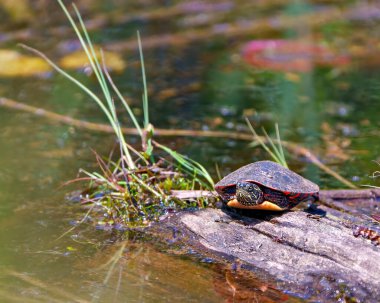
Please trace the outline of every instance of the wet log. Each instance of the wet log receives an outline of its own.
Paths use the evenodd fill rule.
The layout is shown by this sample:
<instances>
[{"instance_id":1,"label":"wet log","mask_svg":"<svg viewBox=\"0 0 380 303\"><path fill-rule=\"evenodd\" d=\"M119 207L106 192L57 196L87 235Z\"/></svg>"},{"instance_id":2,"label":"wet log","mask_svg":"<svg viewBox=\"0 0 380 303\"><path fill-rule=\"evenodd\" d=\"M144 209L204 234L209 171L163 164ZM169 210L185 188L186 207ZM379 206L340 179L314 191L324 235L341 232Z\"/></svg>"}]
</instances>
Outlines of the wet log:
<instances>
[{"instance_id":1,"label":"wet log","mask_svg":"<svg viewBox=\"0 0 380 303\"><path fill-rule=\"evenodd\" d=\"M159 223L168 226L175 227L184 237L190 246L202 254L212 254L218 258L228 259L232 262L237 259L253 269L264 272L276 280L280 289L322 301L335 301L339 298L349 299L353 302L380 302L380 231L377 222L371 222L369 217L360 215L356 210L362 206L369 213L374 212L380 205L378 199L380 191L376 190L352 191L343 191L324 191L320 194L324 201L316 208L294 210L282 213L274 213L225 209L207 209L176 214Z\"/></svg>"}]
</instances>

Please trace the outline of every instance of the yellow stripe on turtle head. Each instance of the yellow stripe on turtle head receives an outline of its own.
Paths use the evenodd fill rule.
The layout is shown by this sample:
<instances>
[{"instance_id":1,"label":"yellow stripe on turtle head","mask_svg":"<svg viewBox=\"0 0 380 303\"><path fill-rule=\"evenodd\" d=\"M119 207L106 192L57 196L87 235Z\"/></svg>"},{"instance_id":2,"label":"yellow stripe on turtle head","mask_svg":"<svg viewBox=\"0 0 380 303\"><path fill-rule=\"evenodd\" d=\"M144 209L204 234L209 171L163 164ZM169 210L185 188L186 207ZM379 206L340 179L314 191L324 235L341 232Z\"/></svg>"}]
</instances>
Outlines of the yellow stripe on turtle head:
<instances>
[{"instance_id":1,"label":"yellow stripe on turtle head","mask_svg":"<svg viewBox=\"0 0 380 303\"><path fill-rule=\"evenodd\" d=\"M268 201L264 201L263 203L256 205L246 206L240 203L235 199L231 199L227 204L227 206L235 208L244 209L258 210L277 211L282 211L286 210L273 203Z\"/></svg>"}]
</instances>

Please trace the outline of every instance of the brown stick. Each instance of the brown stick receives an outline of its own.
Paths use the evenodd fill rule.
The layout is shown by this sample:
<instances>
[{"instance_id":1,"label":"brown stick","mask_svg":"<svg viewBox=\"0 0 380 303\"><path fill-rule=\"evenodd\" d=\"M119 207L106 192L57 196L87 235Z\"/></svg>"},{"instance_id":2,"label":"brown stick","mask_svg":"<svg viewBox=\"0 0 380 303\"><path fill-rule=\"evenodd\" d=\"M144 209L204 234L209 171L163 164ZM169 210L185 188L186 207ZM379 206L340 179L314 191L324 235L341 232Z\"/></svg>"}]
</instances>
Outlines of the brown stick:
<instances>
[{"instance_id":1,"label":"brown stick","mask_svg":"<svg viewBox=\"0 0 380 303\"><path fill-rule=\"evenodd\" d=\"M74 126L85 129L110 133L114 133L113 128L109 125L90 122L77 119L67 116L59 114L19 102L6 98L0 98L0 106L20 110L31 113L35 115L42 116L58 122ZM217 131L189 130L179 129L166 129L154 128L154 134L158 136L180 136L199 137L222 138L249 141L253 141L253 135L249 133ZM292 153L306 158L323 171L337 179L348 187L353 189L357 188L355 185L328 167L320 161L316 155L306 148L285 140L280 143ZM134 128L124 128L122 130L124 134L133 135L139 135L137 130ZM262 141L266 141L266 137L262 137Z\"/></svg>"}]
</instances>

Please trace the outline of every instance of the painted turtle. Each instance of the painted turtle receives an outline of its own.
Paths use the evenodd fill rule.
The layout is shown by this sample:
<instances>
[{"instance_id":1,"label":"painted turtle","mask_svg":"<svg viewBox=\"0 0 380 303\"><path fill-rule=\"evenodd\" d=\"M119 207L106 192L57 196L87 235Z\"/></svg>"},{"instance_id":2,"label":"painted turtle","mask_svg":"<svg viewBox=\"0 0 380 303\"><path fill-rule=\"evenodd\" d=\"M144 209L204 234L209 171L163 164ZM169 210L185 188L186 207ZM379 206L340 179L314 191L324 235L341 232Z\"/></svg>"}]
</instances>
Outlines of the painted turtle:
<instances>
[{"instance_id":1,"label":"painted turtle","mask_svg":"<svg viewBox=\"0 0 380 303\"><path fill-rule=\"evenodd\" d=\"M272 161L259 161L242 167L226 176L215 185L215 189L224 201L226 201L228 206L237 208L282 211L293 207L302 201L311 200L318 200L319 186L292 171Z\"/></svg>"}]
</instances>

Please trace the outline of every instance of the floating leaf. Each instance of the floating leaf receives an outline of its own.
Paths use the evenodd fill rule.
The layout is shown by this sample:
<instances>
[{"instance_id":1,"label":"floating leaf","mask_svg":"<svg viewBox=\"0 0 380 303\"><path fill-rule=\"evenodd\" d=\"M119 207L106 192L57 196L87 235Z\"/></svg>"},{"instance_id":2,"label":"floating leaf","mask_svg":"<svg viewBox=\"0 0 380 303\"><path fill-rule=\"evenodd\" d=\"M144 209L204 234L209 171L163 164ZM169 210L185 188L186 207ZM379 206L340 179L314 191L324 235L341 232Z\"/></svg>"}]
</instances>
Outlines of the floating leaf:
<instances>
[{"instance_id":1,"label":"floating leaf","mask_svg":"<svg viewBox=\"0 0 380 303\"><path fill-rule=\"evenodd\" d=\"M3 49L4 50L0 50L0 65L1 67L0 72L0 76L7 77L27 76L31 76L45 73L51 71L50 67L43 59L35 57L29 56L24 55L16 51Z\"/></svg>"},{"instance_id":2,"label":"floating leaf","mask_svg":"<svg viewBox=\"0 0 380 303\"><path fill-rule=\"evenodd\" d=\"M321 66L340 67L349 64L350 58L345 55L337 53L332 49L328 48L327 46L295 40L279 40L255 40L246 44L243 49L243 59L249 64L257 68L279 71L292 72L308 72L312 70L314 65ZM294 76L289 80L295 80Z\"/></svg>"},{"instance_id":3,"label":"floating leaf","mask_svg":"<svg viewBox=\"0 0 380 303\"><path fill-rule=\"evenodd\" d=\"M88 57L84 51L80 50L69 54L61 59L60 64L63 68L68 69L82 69L90 66L88 61ZM120 72L124 70L126 66L125 62L119 54L112 52L107 51L103 51L104 58L108 69L113 71ZM101 54L99 50L94 46L96 58L101 62Z\"/></svg>"},{"instance_id":4,"label":"floating leaf","mask_svg":"<svg viewBox=\"0 0 380 303\"><path fill-rule=\"evenodd\" d=\"M15 21L21 22L22 21L28 21L32 19L31 8L28 0L16 0L18 1L10 0L0 0L0 5L2 9L6 11L9 16Z\"/></svg>"}]
</instances>

